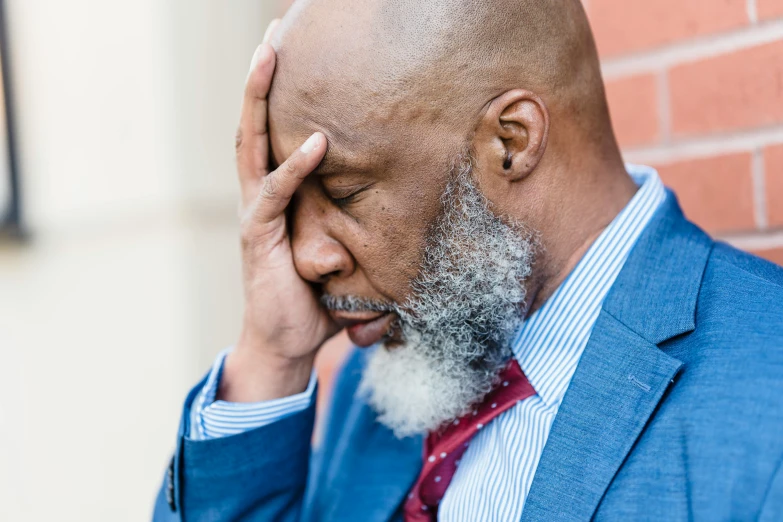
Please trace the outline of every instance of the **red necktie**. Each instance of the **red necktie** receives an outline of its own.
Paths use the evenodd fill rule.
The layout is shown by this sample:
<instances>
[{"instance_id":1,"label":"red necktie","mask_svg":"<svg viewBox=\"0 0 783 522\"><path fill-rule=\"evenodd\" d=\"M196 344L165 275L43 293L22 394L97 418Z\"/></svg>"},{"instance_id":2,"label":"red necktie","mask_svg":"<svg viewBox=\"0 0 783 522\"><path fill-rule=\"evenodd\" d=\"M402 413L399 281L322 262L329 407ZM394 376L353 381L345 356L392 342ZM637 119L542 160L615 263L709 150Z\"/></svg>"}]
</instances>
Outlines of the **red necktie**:
<instances>
[{"instance_id":1,"label":"red necktie","mask_svg":"<svg viewBox=\"0 0 783 522\"><path fill-rule=\"evenodd\" d=\"M425 441L424 450L424 463L418 479L409 494L404 507L405 522L433 522L437 520L437 510L462 456L466 450L472 437L483 427L496 417L522 400L534 395L535 391L522 371L516 359L512 358L508 365L500 374L498 384L472 412L456 420L445 428L430 434Z\"/></svg>"}]
</instances>

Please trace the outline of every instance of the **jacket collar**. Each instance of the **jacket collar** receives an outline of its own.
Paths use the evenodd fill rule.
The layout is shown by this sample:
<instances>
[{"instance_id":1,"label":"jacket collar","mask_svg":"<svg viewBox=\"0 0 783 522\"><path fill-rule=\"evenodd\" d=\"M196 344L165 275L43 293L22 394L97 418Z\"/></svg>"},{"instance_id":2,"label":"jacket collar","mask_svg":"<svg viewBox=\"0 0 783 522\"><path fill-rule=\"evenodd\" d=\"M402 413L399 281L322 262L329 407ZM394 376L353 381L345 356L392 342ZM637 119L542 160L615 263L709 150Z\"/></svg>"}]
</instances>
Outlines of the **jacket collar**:
<instances>
[{"instance_id":1,"label":"jacket collar","mask_svg":"<svg viewBox=\"0 0 783 522\"><path fill-rule=\"evenodd\" d=\"M668 355L656 345L693 330L695 325L696 304L703 275L713 244L705 234L684 218L674 195L669 193L635 246L607 298L552 427L526 502L522 520L590 520L610 484L677 373L682 368L682 362Z\"/></svg>"},{"instance_id":2,"label":"jacket collar","mask_svg":"<svg viewBox=\"0 0 783 522\"><path fill-rule=\"evenodd\" d=\"M674 194L667 189L667 198L630 255L625 269L621 272L604 304L604 310L651 343L658 344L679 335L692 331L695 327L696 305L704 271L714 243L706 234L684 217Z\"/></svg>"}]
</instances>

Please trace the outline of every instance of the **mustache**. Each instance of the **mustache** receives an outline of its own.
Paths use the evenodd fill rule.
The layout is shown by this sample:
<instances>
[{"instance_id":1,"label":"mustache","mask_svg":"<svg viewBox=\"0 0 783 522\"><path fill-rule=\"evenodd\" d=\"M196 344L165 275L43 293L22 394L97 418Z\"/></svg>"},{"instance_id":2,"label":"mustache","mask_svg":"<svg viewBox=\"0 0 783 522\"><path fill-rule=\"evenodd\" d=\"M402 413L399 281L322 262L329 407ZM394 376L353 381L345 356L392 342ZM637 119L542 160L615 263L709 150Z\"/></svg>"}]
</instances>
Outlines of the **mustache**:
<instances>
[{"instance_id":1,"label":"mustache","mask_svg":"<svg viewBox=\"0 0 783 522\"><path fill-rule=\"evenodd\" d=\"M328 294L323 294L320 299L320 304L327 309L333 311L356 312L393 312L397 310L397 306L392 303L379 300L356 296L348 295L340 296Z\"/></svg>"}]
</instances>

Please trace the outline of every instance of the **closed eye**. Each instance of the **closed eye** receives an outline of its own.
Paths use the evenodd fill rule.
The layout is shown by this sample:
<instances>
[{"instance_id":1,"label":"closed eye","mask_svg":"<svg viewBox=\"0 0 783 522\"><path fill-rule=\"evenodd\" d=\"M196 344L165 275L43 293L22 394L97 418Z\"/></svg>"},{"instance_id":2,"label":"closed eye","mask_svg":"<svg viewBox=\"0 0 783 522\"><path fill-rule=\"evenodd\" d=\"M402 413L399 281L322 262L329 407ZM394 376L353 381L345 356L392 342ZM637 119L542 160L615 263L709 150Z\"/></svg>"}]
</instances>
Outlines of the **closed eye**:
<instances>
[{"instance_id":1,"label":"closed eye","mask_svg":"<svg viewBox=\"0 0 783 522\"><path fill-rule=\"evenodd\" d=\"M357 192L347 196L338 198L330 197L330 200L337 206L342 208L348 205L354 201L359 193Z\"/></svg>"},{"instance_id":2,"label":"closed eye","mask_svg":"<svg viewBox=\"0 0 783 522\"><path fill-rule=\"evenodd\" d=\"M358 197L369 188L373 185L371 184L367 184L369 185L363 186L352 192L347 194L333 195L327 190L325 190L327 196L331 202L340 208L344 208L355 202Z\"/></svg>"}]
</instances>

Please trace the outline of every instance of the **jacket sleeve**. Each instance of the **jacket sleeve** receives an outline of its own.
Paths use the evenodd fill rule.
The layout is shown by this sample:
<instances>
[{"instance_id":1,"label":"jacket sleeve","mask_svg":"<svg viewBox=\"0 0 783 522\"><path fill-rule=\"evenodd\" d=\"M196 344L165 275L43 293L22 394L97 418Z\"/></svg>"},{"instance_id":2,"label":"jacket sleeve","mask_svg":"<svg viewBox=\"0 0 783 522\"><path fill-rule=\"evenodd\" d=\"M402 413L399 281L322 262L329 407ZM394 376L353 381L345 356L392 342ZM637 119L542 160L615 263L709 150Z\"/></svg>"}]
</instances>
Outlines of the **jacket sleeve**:
<instances>
[{"instance_id":1,"label":"jacket sleeve","mask_svg":"<svg viewBox=\"0 0 783 522\"><path fill-rule=\"evenodd\" d=\"M276 422L288 416L305 410L310 404L314 395L317 379L315 370L313 370L307 389L303 392L291 396L254 403L235 403L215 400L222 375L225 359L232 348L228 348L218 355L202 389L196 397L191 409L189 439L202 440L234 435Z\"/></svg>"},{"instance_id":2,"label":"jacket sleeve","mask_svg":"<svg viewBox=\"0 0 783 522\"><path fill-rule=\"evenodd\" d=\"M315 395L306 409L270 424L234 435L210 440L194 440L189 438L191 413L194 400L204 385L203 381L191 391L186 400L181 420L176 450L157 498L153 518L153 522L208 521L213 522L234 520L295 522L299 520L307 481L310 446L315 414Z\"/></svg>"}]
</instances>

